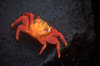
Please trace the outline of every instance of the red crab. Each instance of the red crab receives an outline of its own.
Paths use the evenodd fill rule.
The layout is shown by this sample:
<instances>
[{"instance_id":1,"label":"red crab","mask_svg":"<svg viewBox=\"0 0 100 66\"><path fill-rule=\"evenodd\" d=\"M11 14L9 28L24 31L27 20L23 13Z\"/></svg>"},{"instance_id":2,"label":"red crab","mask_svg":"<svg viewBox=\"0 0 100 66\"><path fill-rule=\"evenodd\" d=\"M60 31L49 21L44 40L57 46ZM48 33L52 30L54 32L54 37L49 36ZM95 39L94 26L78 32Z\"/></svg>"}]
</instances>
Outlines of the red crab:
<instances>
[{"instance_id":1,"label":"red crab","mask_svg":"<svg viewBox=\"0 0 100 66\"><path fill-rule=\"evenodd\" d=\"M57 38L57 36L58 38L59 36L64 43L66 47L67 45L67 44L66 40L65 40L63 35L54 28L48 25L47 22L43 21L38 15L37 17L34 21L33 18L34 20L34 15L31 13L25 13L20 17L13 23L11 25L12 29L17 23L19 23L21 20L23 24L19 25L16 32L16 38L19 42L19 37L20 31L24 32L30 35L34 38L38 40L43 46L40 52L39 51L39 55L43 52L47 45L47 43L54 44L56 44L57 54L58 54L58 58L60 58L61 54L60 53L60 43Z\"/></svg>"}]
</instances>

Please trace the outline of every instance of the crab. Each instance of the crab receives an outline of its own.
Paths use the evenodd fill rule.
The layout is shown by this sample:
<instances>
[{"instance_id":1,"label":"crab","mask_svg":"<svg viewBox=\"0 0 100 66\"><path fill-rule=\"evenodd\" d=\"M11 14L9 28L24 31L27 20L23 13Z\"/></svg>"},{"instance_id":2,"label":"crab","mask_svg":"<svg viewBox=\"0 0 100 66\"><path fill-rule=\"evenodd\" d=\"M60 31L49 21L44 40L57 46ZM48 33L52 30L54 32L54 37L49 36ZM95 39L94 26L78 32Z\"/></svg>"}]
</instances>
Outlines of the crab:
<instances>
[{"instance_id":1,"label":"crab","mask_svg":"<svg viewBox=\"0 0 100 66\"><path fill-rule=\"evenodd\" d=\"M18 26L16 33L16 40L20 41L19 40L20 31L24 32L28 34L32 37L36 39L40 42L40 44L44 45L43 46L40 52L39 51L39 55L43 52L47 45L47 43L52 44L56 44L56 48L58 56L59 59L61 55L60 52L60 43L57 38L57 37L61 37L60 38L63 42L65 44L65 48L67 46L67 42L62 34L59 32L54 28L48 25L48 23L44 21L39 17L41 16L37 16L36 20L35 18L34 20L34 15L32 13L26 12L25 14L24 12L22 16L21 16L15 21L11 24L11 27L14 28L14 27L17 23L22 22L22 24Z\"/></svg>"}]
</instances>

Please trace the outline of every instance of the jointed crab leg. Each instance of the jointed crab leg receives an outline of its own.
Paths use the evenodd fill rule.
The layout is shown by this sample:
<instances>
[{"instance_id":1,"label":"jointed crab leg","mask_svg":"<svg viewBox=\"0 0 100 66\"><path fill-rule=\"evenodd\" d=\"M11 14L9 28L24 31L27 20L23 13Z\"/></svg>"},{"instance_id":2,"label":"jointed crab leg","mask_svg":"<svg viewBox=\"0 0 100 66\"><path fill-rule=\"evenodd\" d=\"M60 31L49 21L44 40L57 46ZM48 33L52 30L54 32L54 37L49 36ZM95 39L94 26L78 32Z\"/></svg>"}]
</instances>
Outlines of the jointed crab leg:
<instances>
[{"instance_id":1,"label":"jointed crab leg","mask_svg":"<svg viewBox=\"0 0 100 66\"><path fill-rule=\"evenodd\" d=\"M19 37L20 31L27 32L28 32L29 21L27 16L23 16L19 17L12 25L14 25L11 27L15 27L14 26L15 25L21 21L22 21L23 24L18 26L16 33L16 39L19 40Z\"/></svg>"},{"instance_id":2,"label":"jointed crab leg","mask_svg":"<svg viewBox=\"0 0 100 66\"><path fill-rule=\"evenodd\" d=\"M46 41L38 38L39 41L43 46L40 52L39 51L39 55L43 52L47 45L46 46Z\"/></svg>"},{"instance_id":3,"label":"jointed crab leg","mask_svg":"<svg viewBox=\"0 0 100 66\"><path fill-rule=\"evenodd\" d=\"M11 24L12 29L17 23L19 23L21 21L22 17L19 17L16 21Z\"/></svg>"},{"instance_id":4,"label":"jointed crab leg","mask_svg":"<svg viewBox=\"0 0 100 66\"><path fill-rule=\"evenodd\" d=\"M24 26L28 27L29 23L28 17L26 16L22 16L18 18L15 22L11 24L11 27L13 27L18 23L22 21L23 25L26 25Z\"/></svg>"},{"instance_id":5,"label":"jointed crab leg","mask_svg":"<svg viewBox=\"0 0 100 66\"><path fill-rule=\"evenodd\" d=\"M67 45L67 43L63 35L59 32L58 31L58 35L65 45L66 47Z\"/></svg>"},{"instance_id":6,"label":"jointed crab leg","mask_svg":"<svg viewBox=\"0 0 100 66\"><path fill-rule=\"evenodd\" d=\"M34 15L31 13L24 13L23 16L20 17L12 24L11 25L12 28L18 23L22 20L22 21L24 25L28 25L29 26L32 22L34 18ZM29 15L29 19L28 21L28 17Z\"/></svg>"},{"instance_id":7,"label":"jointed crab leg","mask_svg":"<svg viewBox=\"0 0 100 66\"><path fill-rule=\"evenodd\" d=\"M35 16L31 13L27 13L27 12L22 15L24 16L29 16L29 23L30 21L29 25L32 24L34 17Z\"/></svg>"},{"instance_id":8,"label":"jointed crab leg","mask_svg":"<svg viewBox=\"0 0 100 66\"><path fill-rule=\"evenodd\" d=\"M60 43L57 39L56 41L57 42L56 46L58 57L59 59L61 55L60 52Z\"/></svg>"},{"instance_id":9,"label":"jointed crab leg","mask_svg":"<svg viewBox=\"0 0 100 66\"><path fill-rule=\"evenodd\" d=\"M19 25L16 32L16 40L20 41L19 40L20 31L22 31L26 33L28 33L28 31L27 27L23 25Z\"/></svg>"},{"instance_id":10,"label":"jointed crab leg","mask_svg":"<svg viewBox=\"0 0 100 66\"><path fill-rule=\"evenodd\" d=\"M58 58L60 58L61 54L60 53L60 43L57 38L57 37L61 37L60 38L64 43L66 47L67 45L67 43L63 35L55 29L54 30L51 26L51 31L52 31L50 35L47 35L49 36L45 39L48 43L52 44L56 44L57 54L58 54Z\"/></svg>"}]
</instances>

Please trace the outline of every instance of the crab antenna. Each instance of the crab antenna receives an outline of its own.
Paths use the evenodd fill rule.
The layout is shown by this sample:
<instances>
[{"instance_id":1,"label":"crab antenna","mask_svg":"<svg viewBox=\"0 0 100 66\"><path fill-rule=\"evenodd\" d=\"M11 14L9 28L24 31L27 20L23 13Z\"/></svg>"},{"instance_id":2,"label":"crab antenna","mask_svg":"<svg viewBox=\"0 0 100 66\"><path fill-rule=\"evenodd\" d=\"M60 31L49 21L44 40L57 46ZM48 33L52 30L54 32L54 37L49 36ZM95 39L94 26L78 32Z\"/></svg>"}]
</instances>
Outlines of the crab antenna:
<instances>
[{"instance_id":1,"label":"crab antenna","mask_svg":"<svg viewBox=\"0 0 100 66\"><path fill-rule=\"evenodd\" d=\"M41 16L37 16L37 19L41 18L39 17Z\"/></svg>"}]
</instances>

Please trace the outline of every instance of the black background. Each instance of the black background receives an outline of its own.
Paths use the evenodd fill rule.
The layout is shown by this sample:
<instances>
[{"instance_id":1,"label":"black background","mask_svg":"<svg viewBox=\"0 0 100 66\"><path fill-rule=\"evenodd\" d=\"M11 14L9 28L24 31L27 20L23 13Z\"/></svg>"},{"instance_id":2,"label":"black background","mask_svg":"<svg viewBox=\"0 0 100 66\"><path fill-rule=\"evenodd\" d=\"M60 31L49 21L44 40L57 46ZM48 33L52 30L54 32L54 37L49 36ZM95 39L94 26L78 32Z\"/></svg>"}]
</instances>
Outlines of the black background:
<instances>
[{"instance_id":1,"label":"black background","mask_svg":"<svg viewBox=\"0 0 100 66\"><path fill-rule=\"evenodd\" d=\"M0 66L44 66L52 65L63 66L81 66L85 65L86 66L93 65L97 65L99 62L99 54L98 50L99 46L96 43L96 36L97 30L96 32L96 27L99 28L97 25L98 25L98 21L100 20L97 16L99 11L96 9L98 9L97 5L98 6L97 2L94 0L90 1L92 0L0 0ZM31 12L35 15L35 19L37 15L38 16L55 28L64 35L65 39L67 40L68 44L67 48L64 48L64 44L59 40L61 43L61 58L59 59L57 58L56 47L57 46L53 45L48 44L48 45L44 52L39 56L38 54L42 47L42 46L37 40L26 34L22 32L20 34L20 42L18 43L15 38L16 31L17 27L19 24L14 27L14 30L11 30L11 26L10 26L17 18L21 16L24 12Z\"/></svg>"}]
</instances>

